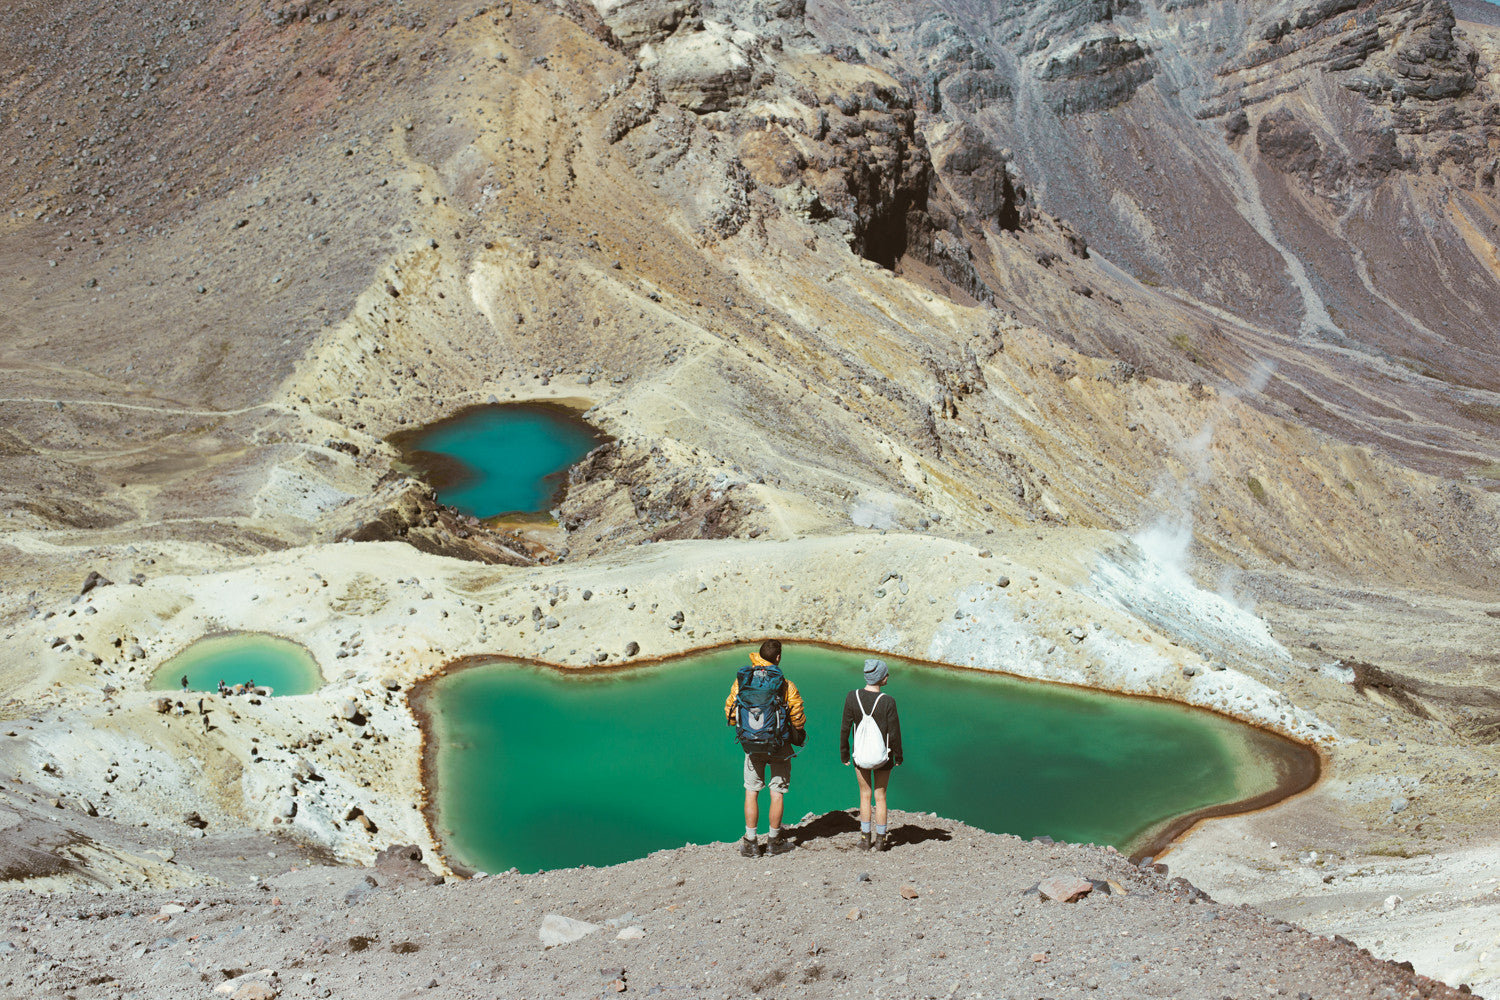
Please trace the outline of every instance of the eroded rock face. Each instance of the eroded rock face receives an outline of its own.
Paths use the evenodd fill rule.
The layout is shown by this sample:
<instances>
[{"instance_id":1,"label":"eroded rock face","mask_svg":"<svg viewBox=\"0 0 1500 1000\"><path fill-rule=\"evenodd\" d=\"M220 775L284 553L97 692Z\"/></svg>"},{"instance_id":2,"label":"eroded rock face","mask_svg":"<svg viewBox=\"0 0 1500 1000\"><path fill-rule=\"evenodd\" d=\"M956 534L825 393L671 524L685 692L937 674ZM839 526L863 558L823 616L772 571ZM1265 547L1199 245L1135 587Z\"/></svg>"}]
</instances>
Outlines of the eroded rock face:
<instances>
[{"instance_id":1,"label":"eroded rock face","mask_svg":"<svg viewBox=\"0 0 1500 1000\"><path fill-rule=\"evenodd\" d=\"M595 450L569 472L569 488L558 511L560 524L568 534L570 554L578 557L603 546L613 547L649 541L720 538L755 532L753 516L759 509L743 478L720 472L709 476L667 463L660 445L645 449L627 443L611 442Z\"/></svg>"},{"instance_id":2,"label":"eroded rock face","mask_svg":"<svg viewBox=\"0 0 1500 1000\"><path fill-rule=\"evenodd\" d=\"M659 42L671 35L681 27L690 29L702 25L699 0L593 0L593 6L618 43L627 50L635 51L643 45Z\"/></svg>"},{"instance_id":3,"label":"eroded rock face","mask_svg":"<svg viewBox=\"0 0 1500 1000\"><path fill-rule=\"evenodd\" d=\"M732 3L715 5L700 25L682 17L670 35L658 33L636 53L642 77L618 99L605 131L610 143L627 142L634 166L664 177L681 173L692 160L694 179L678 178L703 190L688 203L691 220L707 239L723 239L737 232L750 215L750 193L759 188L782 207L816 222L835 222L858 255L892 269L905 255L933 267L967 295L985 302L993 296L975 268L971 234L962 223L1016 230L1030 221L1024 188L1005 170L983 162L997 153L975 129L948 136L944 154L963 175L958 182L978 199L974 206L945 204L918 119L913 90L889 74L866 66L858 52L843 46L826 51L802 34L805 5L798 0L768 6ZM701 127L666 111L674 105L704 119L711 134L735 136L737 159L725 164L701 138ZM628 8L600 10L625 45L611 21Z\"/></svg>"},{"instance_id":4,"label":"eroded rock face","mask_svg":"<svg viewBox=\"0 0 1500 1000\"><path fill-rule=\"evenodd\" d=\"M1354 131L1361 147L1353 158L1370 160L1369 167L1355 172L1377 178L1405 164L1443 168L1447 163L1470 169L1488 144L1481 130L1493 129L1500 121L1493 101L1476 100L1482 68L1479 51L1460 37L1452 8L1440 0L1384 0L1360 5L1346 0L1327 0L1299 13L1270 18L1259 26L1256 39L1240 54L1225 63L1226 94L1237 91L1242 105L1270 101L1321 70L1330 80L1370 102L1370 120ZM1387 130L1412 139L1395 154L1383 133ZM1467 186L1476 180L1466 169L1455 173L1454 180ZM1423 138L1435 132L1445 135L1439 144Z\"/></svg>"},{"instance_id":5,"label":"eroded rock face","mask_svg":"<svg viewBox=\"0 0 1500 1000\"><path fill-rule=\"evenodd\" d=\"M1447 3L1402 4L1406 9L1395 13L1387 30L1374 29L1377 48L1372 50L1372 55L1378 52L1367 67L1369 73L1345 84L1369 95L1382 95L1398 101L1406 97L1421 101L1434 101L1464 96L1475 88L1477 55L1469 46L1460 44L1453 33L1457 22ZM1363 33L1367 39L1372 29L1364 28Z\"/></svg>"},{"instance_id":6,"label":"eroded rock face","mask_svg":"<svg viewBox=\"0 0 1500 1000\"><path fill-rule=\"evenodd\" d=\"M1113 107L1129 99L1143 83L1151 79L1155 72L1148 48L1134 38L1111 35L1087 40L1073 48L1050 58L1041 69L1037 79L1053 85L1049 90L1049 105L1060 113L1101 110Z\"/></svg>"},{"instance_id":7,"label":"eroded rock face","mask_svg":"<svg viewBox=\"0 0 1500 1000\"><path fill-rule=\"evenodd\" d=\"M1003 231L1017 231L1030 223L1034 209L1023 183L1013 172L1008 158L1002 150L997 149L979 128L968 122L962 122L938 130L934 135L931 149L934 165L947 184L981 219L991 221Z\"/></svg>"},{"instance_id":8,"label":"eroded rock face","mask_svg":"<svg viewBox=\"0 0 1500 1000\"><path fill-rule=\"evenodd\" d=\"M1325 194L1333 195L1352 186L1366 187L1390 173L1407 168L1410 164L1399 149L1393 129L1365 129L1347 132L1338 144L1320 139L1311 126L1285 107L1265 113L1257 125L1256 144L1262 157L1284 173L1296 175L1304 184Z\"/></svg>"},{"instance_id":9,"label":"eroded rock face","mask_svg":"<svg viewBox=\"0 0 1500 1000\"><path fill-rule=\"evenodd\" d=\"M744 33L735 33L720 24L706 30L681 32L642 52L641 66L656 75L663 94L668 100L699 113L727 110L738 99L748 94L755 74L746 47L750 40Z\"/></svg>"},{"instance_id":10,"label":"eroded rock face","mask_svg":"<svg viewBox=\"0 0 1500 1000\"><path fill-rule=\"evenodd\" d=\"M341 512L345 525L335 532L335 541L404 541L420 551L493 564L528 565L536 561L519 538L500 536L478 521L440 503L432 489L420 481L391 473L379 484L374 495Z\"/></svg>"},{"instance_id":11,"label":"eroded rock face","mask_svg":"<svg viewBox=\"0 0 1500 1000\"><path fill-rule=\"evenodd\" d=\"M1258 124L1256 135L1257 146L1261 155L1285 172L1298 174L1311 178L1324 158L1323 148L1308 125L1297 119L1288 109L1278 109L1265 115Z\"/></svg>"}]
</instances>

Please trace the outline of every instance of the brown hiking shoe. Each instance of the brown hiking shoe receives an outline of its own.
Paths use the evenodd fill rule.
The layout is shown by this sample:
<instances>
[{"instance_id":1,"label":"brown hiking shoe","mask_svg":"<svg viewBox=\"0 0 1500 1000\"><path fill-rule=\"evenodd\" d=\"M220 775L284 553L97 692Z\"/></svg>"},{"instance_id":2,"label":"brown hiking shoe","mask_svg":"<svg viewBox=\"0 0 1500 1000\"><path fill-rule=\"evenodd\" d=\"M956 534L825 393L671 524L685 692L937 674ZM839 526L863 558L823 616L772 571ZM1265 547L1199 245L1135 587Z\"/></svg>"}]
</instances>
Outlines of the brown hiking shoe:
<instances>
[{"instance_id":1,"label":"brown hiking shoe","mask_svg":"<svg viewBox=\"0 0 1500 1000\"><path fill-rule=\"evenodd\" d=\"M871 850L877 852L883 852L889 849L887 834L875 833L873 839L871 846Z\"/></svg>"},{"instance_id":2,"label":"brown hiking shoe","mask_svg":"<svg viewBox=\"0 0 1500 1000\"><path fill-rule=\"evenodd\" d=\"M783 834L773 838L768 839L765 852L768 855L774 856L787 853L794 849L795 845L791 838Z\"/></svg>"},{"instance_id":3,"label":"brown hiking shoe","mask_svg":"<svg viewBox=\"0 0 1500 1000\"><path fill-rule=\"evenodd\" d=\"M748 838L741 838L739 846L739 852L741 856L749 858L756 858L760 856L761 852L760 847L756 841Z\"/></svg>"},{"instance_id":4,"label":"brown hiking shoe","mask_svg":"<svg viewBox=\"0 0 1500 1000\"><path fill-rule=\"evenodd\" d=\"M867 831L861 831L858 843L858 849L862 851L867 851L871 849L872 844L871 842L872 834Z\"/></svg>"}]
</instances>

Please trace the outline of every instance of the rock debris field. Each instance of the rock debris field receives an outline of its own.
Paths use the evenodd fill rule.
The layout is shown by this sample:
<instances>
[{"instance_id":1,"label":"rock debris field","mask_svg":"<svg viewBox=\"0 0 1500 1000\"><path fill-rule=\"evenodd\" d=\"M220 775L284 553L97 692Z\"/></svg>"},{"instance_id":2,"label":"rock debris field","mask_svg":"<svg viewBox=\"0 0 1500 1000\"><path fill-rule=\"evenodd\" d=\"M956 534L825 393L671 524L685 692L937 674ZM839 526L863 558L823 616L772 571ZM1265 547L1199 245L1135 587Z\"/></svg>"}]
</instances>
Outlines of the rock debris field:
<instances>
[{"instance_id":1,"label":"rock debris field","mask_svg":"<svg viewBox=\"0 0 1500 1000\"><path fill-rule=\"evenodd\" d=\"M638 995L672 997L1296 997L1448 997L1461 992L1369 955L1342 939L1319 937L1248 908L1220 904L1161 865L1138 867L1108 848L1023 841L922 814L893 814L891 850L875 855L857 850L857 825L849 813L833 812L796 825L797 849L784 856L745 860L729 844L689 845L610 868L441 879L421 865L415 848L390 848L371 868L283 867L241 882L169 894L14 895L9 899L0 949L0 984L6 997L381 997L521 998Z\"/></svg>"}]
</instances>

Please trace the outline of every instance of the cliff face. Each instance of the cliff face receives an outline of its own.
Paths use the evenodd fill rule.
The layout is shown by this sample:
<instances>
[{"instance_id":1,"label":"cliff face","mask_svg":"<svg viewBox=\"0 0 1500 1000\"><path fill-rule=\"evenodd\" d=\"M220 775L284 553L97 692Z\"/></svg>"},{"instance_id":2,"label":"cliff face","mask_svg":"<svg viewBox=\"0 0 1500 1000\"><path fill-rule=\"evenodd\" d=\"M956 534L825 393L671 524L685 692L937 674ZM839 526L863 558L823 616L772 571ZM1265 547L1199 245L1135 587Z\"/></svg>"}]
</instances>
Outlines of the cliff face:
<instances>
[{"instance_id":1,"label":"cliff face","mask_svg":"<svg viewBox=\"0 0 1500 1000\"><path fill-rule=\"evenodd\" d=\"M1221 326L1233 350L1193 350L1190 365L1219 378L1244 372L1243 354L1275 364L1279 375L1269 390L1318 426L1350 439L1381 442L1426 468L1465 469L1460 457L1494 430L1475 394L1500 388L1489 318L1500 310L1495 177L1500 168L1494 27L1460 19L1443 0L1326 0L1317 4L1188 2L981 3L947 0L921 5L829 1L809 7L813 34L904 81L915 96L927 138L957 132L1003 154L1013 189L1029 191L1038 212L1063 219L1146 288L1239 320ZM1074 320L1030 295L1024 305L1036 319L1081 344L1186 375L1129 324ZM974 158L959 156L939 165L938 177L955 201L996 228L989 185L974 193L963 170ZM1411 436L1361 416L1357 397L1373 393L1414 409L1425 429ZM1201 316L1182 315L1176 332L1200 341ZM1492 23L1482 3L1460 11Z\"/></svg>"},{"instance_id":2,"label":"cliff face","mask_svg":"<svg viewBox=\"0 0 1500 1000\"><path fill-rule=\"evenodd\" d=\"M1443 0L1326 0L1318 4L1189 2L980 3L940 0L931 4L861 3L608 2L594 5L616 42L661 82L663 99L691 108L713 130L735 135L746 184L813 221L838 220L855 252L887 268L932 270L952 295L1005 305L1073 344L1178 378L1244 379L1255 364L1277 369L1270 396L1320 428L1359 443L1378 442L1424 468L1461 473L1493 428L1482 394L1500 387L1488 318L1500 311L1495 185L1500 112L1494 98L1494 28L1459 18ZM1090 243L1134 279L1135 310L1170 312L1176 329L1059 301L1023 272L1055 251L1033 245L1049 233L1082 257ZM1421 428L1393 427L1358 401L1372 394L1396 397ZM1086 297L1107 281L1079 273L1067 279L1068 292Z\"/></svg>"}]
</instances>

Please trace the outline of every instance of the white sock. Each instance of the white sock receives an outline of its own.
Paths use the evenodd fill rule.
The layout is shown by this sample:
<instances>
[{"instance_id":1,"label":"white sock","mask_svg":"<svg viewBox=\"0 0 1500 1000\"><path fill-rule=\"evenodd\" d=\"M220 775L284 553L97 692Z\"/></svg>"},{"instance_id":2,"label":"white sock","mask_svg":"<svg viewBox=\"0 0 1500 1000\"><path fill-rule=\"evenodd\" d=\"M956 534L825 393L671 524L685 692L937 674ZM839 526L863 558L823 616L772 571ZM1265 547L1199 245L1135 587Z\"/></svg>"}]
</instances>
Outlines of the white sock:
<instances>
[{"instance_id":1,"label":"white sock","mask_svg":"<svg viewBox=\"0 0 1500 1000\"><path fill-rule=\"evenodd\" d=\"M751 841L755 841L757 836L756 828L747 826L745 829L745 839Z\"/></svg>"},{"instance_id":2,"label":"white sock","mask_svg":"<svg viewBox=\"0 0 1500 1000\"><path fill-rule=\"evenodd\" d=\"M780 833L780 827L770 827L768 834L769 839L774 839L778 837Z\"/></svg>"}]
</instances>

